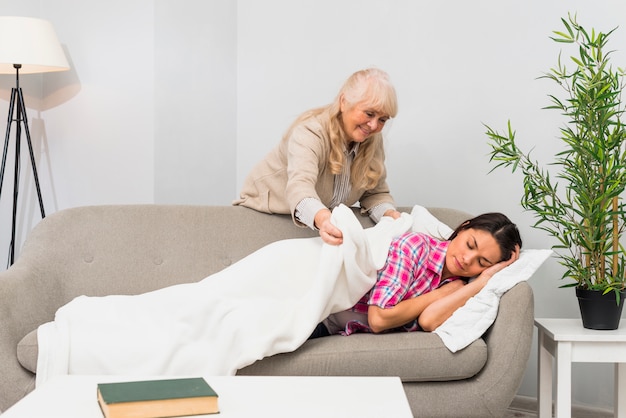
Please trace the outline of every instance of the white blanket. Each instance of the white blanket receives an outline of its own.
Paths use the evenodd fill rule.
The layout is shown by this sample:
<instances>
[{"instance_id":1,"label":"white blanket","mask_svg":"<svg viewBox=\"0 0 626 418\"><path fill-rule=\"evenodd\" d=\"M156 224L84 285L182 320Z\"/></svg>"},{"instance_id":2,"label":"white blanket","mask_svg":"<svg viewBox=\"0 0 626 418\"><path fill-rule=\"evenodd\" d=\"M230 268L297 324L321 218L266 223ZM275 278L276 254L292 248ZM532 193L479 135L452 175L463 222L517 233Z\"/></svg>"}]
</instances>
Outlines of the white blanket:
<instances>
[{"instance_id":1,"label":"white blanket","mask_svg":"<svg viewBox=\"0 0 626 418\"><path fill-rule=\"evenodd\" d=\"M364 230L349 208L342 205L333 211L332 220L343 232L344 244L340 246L324 245L320 238L284 240L268 245L224 270L196 283L178 285L135 296L78 297L57 311L54 321L40 326L38 330L39 348L36 383L40 385L55 375L67 374L182 375L229 375L259 359L278 353L293 351L306 341L317 324L331 313L350 308L375 284L377 270L383 267L392 238L411 229L414 219L406 213L397 221L387 217L374 227Z\"/></svg>"}]
</instances>

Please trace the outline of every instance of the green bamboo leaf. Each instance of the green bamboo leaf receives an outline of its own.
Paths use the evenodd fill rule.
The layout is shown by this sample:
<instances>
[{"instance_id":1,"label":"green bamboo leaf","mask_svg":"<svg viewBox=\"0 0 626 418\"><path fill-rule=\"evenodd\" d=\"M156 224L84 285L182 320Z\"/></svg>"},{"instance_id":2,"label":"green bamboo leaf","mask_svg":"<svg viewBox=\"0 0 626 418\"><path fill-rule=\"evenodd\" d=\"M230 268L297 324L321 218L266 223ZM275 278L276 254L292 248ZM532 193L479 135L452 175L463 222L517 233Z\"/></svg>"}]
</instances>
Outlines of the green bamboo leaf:
<instances>
[{"instance_id":1,"label":"green bamboo leaf","mask_svg":"<svg viewBox=\"0 0 626 418\"><path fill-rule=\"evenodd\" d=\"M561 37L562 39L569 40L573 41L573 37L572 36L559 31L553 31L553 33Z\"/></svg>"},{"instance_id":2,"label":"green bamboo leaf","mask_svg":"<svg viewBox=\"0 0 626 418\"><path fill-rule=\"evenodd\" d=\"M566 19L562 18L562 22L566 28L568 32L570 40L574 38L574 33L571 27L567 21Z\"/></svg>"},{"instance_id":3,"label":"green bamboo leaf","mask_svg":"<svg viewBox=\"0 0 626 418\"><path fill-rule=\"evenodd\" d=\"M569 44L574 43L574 41L569 39L555 38L553 37L549 38L557 42L563 43L567 43Z\"/></svg>"}]
</instances>

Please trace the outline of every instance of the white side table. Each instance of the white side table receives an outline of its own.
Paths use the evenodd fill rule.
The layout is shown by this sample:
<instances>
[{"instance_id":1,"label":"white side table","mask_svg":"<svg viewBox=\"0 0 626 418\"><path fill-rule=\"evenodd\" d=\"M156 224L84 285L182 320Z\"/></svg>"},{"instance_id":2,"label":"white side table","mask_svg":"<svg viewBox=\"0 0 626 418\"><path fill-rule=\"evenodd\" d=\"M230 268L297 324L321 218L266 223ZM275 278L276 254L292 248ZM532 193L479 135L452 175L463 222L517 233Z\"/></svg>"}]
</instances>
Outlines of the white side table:
<instances>
[{"instance_id":1,"label":"white side table","mask_svg":"<svg viewBox=\"0 0 626 418\"><path fill-rule=\"evenodd\" d=\"M618 330L592 330L583 328L581 319L568 319L536 318L535 325L538 329L538 390L539 418L551 417L552 397L552 370L553 360L556 360L556 382L555 417L560 418L571 417L571 367L573 362L615 363L615 378L614 409L615 417L626 418L626 328L622 322Z\"/></svg>"}]
</instances>

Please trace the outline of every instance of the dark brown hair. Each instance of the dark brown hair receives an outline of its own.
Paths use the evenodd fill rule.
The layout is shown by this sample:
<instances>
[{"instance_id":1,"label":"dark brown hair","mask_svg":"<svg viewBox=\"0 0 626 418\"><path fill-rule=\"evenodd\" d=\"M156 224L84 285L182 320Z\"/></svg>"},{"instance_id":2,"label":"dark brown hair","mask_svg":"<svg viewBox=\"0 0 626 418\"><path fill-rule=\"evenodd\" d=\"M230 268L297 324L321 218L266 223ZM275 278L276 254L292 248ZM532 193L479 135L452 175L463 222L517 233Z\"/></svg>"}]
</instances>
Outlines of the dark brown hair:
<instances>
[{"instance_id":1,"label":"dark brown hair","mask_svg":"<svg viewBox=\"0 0 626 418\"><path fill-rule=\"evenodd\" d=\"M462 230L472 229L481 230L489 233L494 237L500 248L502 256L501 261L509 260L516 246L522 247L522 242L518 228L508 217L501 213L493 212L480 215L466 221L459 225L448 240L454 239Z\"/></svg>"}]
</instances>

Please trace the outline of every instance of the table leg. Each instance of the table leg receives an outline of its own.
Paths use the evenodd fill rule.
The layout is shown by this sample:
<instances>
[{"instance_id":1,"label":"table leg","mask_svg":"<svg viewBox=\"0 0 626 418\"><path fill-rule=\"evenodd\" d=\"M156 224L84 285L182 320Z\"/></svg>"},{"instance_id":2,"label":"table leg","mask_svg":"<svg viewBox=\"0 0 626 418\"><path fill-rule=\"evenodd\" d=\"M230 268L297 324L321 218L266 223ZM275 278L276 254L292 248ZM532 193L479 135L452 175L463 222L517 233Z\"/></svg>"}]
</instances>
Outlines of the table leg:
<instances>
[{"instance_id":1,"label":"table leg","mask_svg":"<svg viewBox=\"0 0 626 418\"><path fill-rule=\"evenodd\" d=\"M556 381L557 383L555 405L555 418L571 418L571 372L572 366L571 362L572 356L572 344L569 342L557 342L556 345L555 355L556 359Z\"/></svg>"},{"instance_id":2,"label":"table leg","mask_svg":"<svg viewBox=\"0 0 626 418\"><path fill-rule=\"evenodd\" d=\"M538 392L538 416L541 418L547 418L552 417L552 371L553 357L546 344L548 343L545 333L539 329L538 336L538 378L537 382Z\"/></svg>"},{"instance_id":3,"label":"table leg","mask_svg":"<svg viewBox=\"0 0 626 418\"><path fill-rule=\"evenodd\" d=\"M614 396L614 416L618 418L626 418L626 363L615 363Z\"/></svg>"}]
</instances>

